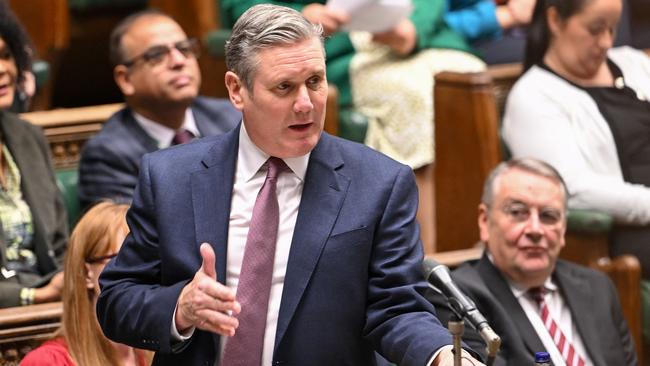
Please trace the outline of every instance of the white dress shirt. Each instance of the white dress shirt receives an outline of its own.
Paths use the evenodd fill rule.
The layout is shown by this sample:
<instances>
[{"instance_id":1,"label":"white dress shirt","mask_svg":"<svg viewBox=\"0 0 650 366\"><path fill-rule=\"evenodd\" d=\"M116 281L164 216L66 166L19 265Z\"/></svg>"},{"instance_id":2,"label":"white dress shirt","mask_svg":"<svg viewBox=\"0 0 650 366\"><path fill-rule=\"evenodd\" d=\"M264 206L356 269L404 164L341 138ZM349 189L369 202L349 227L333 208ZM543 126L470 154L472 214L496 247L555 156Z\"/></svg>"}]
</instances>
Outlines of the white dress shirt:
<instances>
[{"instance_id":1,"label":"white dress shirt","mask_svg":"<svg viewBox=\"0 0 650 366\"><path fill-rule=\"evenodd\" d=\"M270 156L253 144L242 122L239 140L239 146L232 197L228 237L227 266L226 285L231 288L236 288L239 281L247 236L255 202L259 191L265 181L267 170L261 169ZM291 243L302 194L304 180L310 154L295 158L289 158L283 159L291 171L285 171L278 177L276 190L279 207L279 223L272 282L268 309L262 361L262 365L270 365L272 361L273 351L281 299ZM221 346L222 350L228 337L221 337Z\"/></svg>"},{"instance_id":2,"label":"white dress shirt","mask_svg":"<svg viewBox=\"0 0 650 366\"><path fill-rule=\"evenodd\" d=\"M550 315L565 336L568 342L572 344L576 353L582 357L585 362L585 366L592 366L593 363L589 357L576 326L572 319L571 311L566 304L557 286L549 277L544 284L546 291L544 295L544 300L548 308ZM510 282L510 288L514 296L516 297L525 313L550 356L555 366L566 366L566 363L559 350L542 320L538 304L528 292L529 288L524 288L515 284Z\"/></svg>"},{"instance_id":3,"label":"white dress shirt","mask_svg":"<svg viewBox=\"0 0 650 366\"><path fill-rule=\"evenodd\" d=\"M144 129L146 133L156 141L159 149L162 149L171 146L174 137L177 131L147 118L133 111L132 112L137 123ZM201 135L196 124L191 108L186 108L185 115L183 123L179 129L185 129L192 133L196 137L200 137Z\"/></svg>"}]
</instances>

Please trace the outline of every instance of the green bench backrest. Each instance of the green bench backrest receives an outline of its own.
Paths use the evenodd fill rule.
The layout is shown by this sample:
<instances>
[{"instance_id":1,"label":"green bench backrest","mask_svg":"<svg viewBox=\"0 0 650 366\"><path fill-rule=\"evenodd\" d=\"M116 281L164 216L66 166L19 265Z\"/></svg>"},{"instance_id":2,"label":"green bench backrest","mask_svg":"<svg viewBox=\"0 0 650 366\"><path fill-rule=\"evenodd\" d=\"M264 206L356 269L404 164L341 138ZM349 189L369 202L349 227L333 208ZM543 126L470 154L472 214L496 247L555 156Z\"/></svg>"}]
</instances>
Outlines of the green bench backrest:
<instances>
[{"instance_id":1,"label":"green bench backrest","mask_svg":"<svg viewBox=\"0 0 650 366\"><path fill-rule=\"evenodd\" d=\"M78 220L81 214L77 192L78 178L78 170L75 166L74 168L57 169L55 173L58 187L61 192L67 212L70 231L72 231L72 229Z\"/></svg>"}]
</instances>

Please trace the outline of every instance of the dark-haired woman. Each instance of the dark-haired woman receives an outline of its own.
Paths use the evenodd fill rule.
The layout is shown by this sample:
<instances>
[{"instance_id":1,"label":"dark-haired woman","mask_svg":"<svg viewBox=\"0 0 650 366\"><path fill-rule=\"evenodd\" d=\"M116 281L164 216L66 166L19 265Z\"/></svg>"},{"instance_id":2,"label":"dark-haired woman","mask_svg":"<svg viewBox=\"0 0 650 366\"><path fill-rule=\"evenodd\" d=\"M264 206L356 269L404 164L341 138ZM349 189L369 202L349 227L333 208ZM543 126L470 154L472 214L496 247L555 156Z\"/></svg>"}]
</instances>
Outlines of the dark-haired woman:
<instances>
[{"instance_id":1,"label":"dark-haired woman","mask_svg":"<svg viewBox=\"0 0 650 366\"><path fill-rule=\"evenodd\" d=\"M650 101L650 59L644 53L627 47L611 48L622 7L622 0L538 0L529 31L524 74L516 84L509 96L503 126L503 135L514 156L531 156L545 160L557 168L565 179L570 192L569 207L593 209L611 214L618 224L613 239L612 254L632 253L641 261L645 278L650 278Z\"/></svg>"},{"instance_id":2,"label":"dark-haired woman","mask_svg":"<svg viewBox=\"0 0 650 366\"><path fill-rule=\"evenodd\" d=\"M22 27L4 0L0 0L0 282L0 308L59 300L63 281L63 273L59 270L64 254L67 237L67 221L65 209L57 187L49 154L48 144L40 129L7 111L12 105L17 94L21 90L30 67L29 41Z\"/></svg>"}]
</instances>

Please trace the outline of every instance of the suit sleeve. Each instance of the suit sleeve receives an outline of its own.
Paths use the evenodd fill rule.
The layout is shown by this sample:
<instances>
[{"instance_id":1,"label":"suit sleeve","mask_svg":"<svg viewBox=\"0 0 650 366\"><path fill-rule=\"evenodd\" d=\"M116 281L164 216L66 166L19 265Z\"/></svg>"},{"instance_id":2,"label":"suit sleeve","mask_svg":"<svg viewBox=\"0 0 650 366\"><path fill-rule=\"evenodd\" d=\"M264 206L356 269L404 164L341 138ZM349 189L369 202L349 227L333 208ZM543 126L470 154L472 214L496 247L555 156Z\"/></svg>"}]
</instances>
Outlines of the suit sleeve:
<instances>
[{"instance_id":1,"label":"suit sleeve","mask_svg":"<svg viewBox=\"0 0 650 366\"><path fill-rule=\"evenodd\" d=\"M104 144L95 144L91 140L83 151L80 163L79 170L80 174L78 191L81 207L84 208L103 199L110 199L120 203L130 204L136 182L137 173L137 167L131 166L134 163L127 161L127 159Z\"/></svg>"},{"instance_id":2,"label":"suit sleeve","mask_svg":"<svg viewBox=\"0 0 650 366\"><path fill-rule=\"evenodd\" d=\"M143 159L139 182L134 195L133 203L127 215L127 222L131 230L115 260L110 262L100 276L101 293L97 305L98 320L106 336L112 340L139 348L167 353L172 352L171 346L172 342L170 331L173 314L180 292L189 280L161 286L159 241L155 210L155 199L152 187L148 154Z\"/></svg>"},{"instance_id":3,"label":"suit sleeve","mask_svg":"<svg viewBox=\"0 0 650 366\"><path fill-rule=\"evenodd\" d=\"M613 322L617 328L620 336L619 337L626 362L625 365L636 365L637 363L636 349L629 329L621 308L621 304L617 294L617 291L612 281L607 278L607 285L610 295L609 297L611 302L612 316Z\"/></svg>"},{"instance_id":4,"label":"suit sleeve","mask_svg":"<svg viewBox=\"0 0 650 366\"><path fill-rule=\"evenodd\" d=\"M451 344L451 337L435 316L435 311L421 294L425 286L421 272L423 255L418 226L415 219L417 208L417 190L412 171L407 166L402 166L394 181L382 216L375 233L375 241L369 271L369 280L367 318L364 332L383 356L400 365L426 365L433 353L442 346Z\"/></svg>"}]
</instances>

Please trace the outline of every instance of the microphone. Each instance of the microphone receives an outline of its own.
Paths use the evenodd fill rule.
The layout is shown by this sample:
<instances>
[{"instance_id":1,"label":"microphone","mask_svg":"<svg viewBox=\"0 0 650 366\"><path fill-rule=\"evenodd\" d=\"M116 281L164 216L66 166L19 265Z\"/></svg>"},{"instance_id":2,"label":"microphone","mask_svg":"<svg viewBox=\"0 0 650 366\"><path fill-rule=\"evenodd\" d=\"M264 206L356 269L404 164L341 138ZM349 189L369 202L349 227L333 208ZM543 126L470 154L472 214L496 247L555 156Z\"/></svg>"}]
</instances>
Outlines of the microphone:
<instances>
[{"instance_id":1,"label":"microphone","mask_svg":"<svg viewBox=\"0 0 650 366\"><path fill-rule=\"evenodd\" d=\"M451 308L458 317L467 321L478 331L488 347L488 355L495 354L500 346L500 338L492 329L485 318L477 309L473 301L466 296L457 286L451 277L448 267L439 263L432 259L427 258L423 262L423 270L426 281L445 296Z\"/></svg>"}]
</instances>

